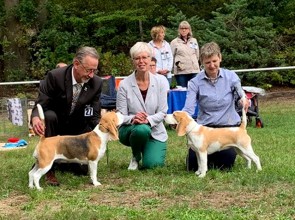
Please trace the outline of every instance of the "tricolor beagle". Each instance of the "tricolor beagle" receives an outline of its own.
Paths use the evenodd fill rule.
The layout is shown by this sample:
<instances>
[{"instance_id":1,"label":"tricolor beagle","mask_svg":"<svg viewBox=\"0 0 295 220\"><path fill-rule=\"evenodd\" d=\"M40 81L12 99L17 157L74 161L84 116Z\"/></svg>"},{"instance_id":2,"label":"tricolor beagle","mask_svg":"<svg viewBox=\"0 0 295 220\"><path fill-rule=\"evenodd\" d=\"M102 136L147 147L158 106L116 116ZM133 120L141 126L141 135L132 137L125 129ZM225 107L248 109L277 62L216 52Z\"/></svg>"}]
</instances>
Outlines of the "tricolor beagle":
<instances>
[{"instance_id":1,"label":"tricolor beagle","mask_svg":"<svg viewBox=\"0 0 295 220\"><path fill-rule=\"evenodd\" d=\"M118 131L117 127L123 122L123 115L118 112L108 112L103 114L99 123L93 131L75 136L57 136L45 138L46 137L41 137L39 142L36 147L33 155L36 159L36 162L29 174L29 187L34 189L34 185L38 190L42 189L39 184L40 178L50 170L55 160L60 159L71 161L78 161L82 163L88 163L91 179L94 186L98 186L102 184L97 179L97 168L98 162L105 154L107 143L110 140L118 140ZM44 121L44 114L41 106L37 105L40 118Z\"/></svg>"},{"instance_id":2,"label":"tricolor beagle","mask_svg":"<svg viewBox=\"0 0 295 220\"><path fill-rule=\"evenodd\" d=\"M251 168L251 159L256 165L258 170L262 170L259 157L254 153L251 143L251 139L247 132L246 128L247 122L245 110L243 108L242 117L242 124L238 127L216 128L211 128L204 126L200 125L184 111L176 111L172 114L168 114L165 118L165 121L167 124L176 125L176 131L178 136L182 136L187 135L188 143L188 147L192 148L196 153L198 164L198 170L194 173L200 177L204 177L208 169L207 164L207 154L211 154L215 152L227 149L234 146L236 150L239 155L246 159L248 168Z\"/></svg>"}]
</instances>

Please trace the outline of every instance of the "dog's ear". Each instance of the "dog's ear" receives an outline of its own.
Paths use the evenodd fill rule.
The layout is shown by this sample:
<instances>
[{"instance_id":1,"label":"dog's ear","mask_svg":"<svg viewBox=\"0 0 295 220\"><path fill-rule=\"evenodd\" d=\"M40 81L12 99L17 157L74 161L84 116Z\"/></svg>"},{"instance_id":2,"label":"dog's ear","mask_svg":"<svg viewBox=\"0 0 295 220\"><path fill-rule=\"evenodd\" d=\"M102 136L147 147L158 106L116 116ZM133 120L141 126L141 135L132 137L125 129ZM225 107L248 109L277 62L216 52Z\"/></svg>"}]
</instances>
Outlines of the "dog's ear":
<instances>
[{"instance_id":1,"label":"dog's ear","mask_svg":"<svg viewBox=\"0 0 295 220\"><path fill-rule=\"evenodd\" d=\"M114 111L113 113L112 111L111 116L109 120L108 126L108 130L111 136L112 141L113 140L117 140L119 139L118 134L118 130L117 128L118 120L117 116Z\"/></svg>"},{"instance_id":2,"label":"dog's ear","mask_svg":"<svg viewBox=\"0 0 295 220\"><path fill-rule=\"evenodd\" d=\"M116 124L113 122L110 123L111 127L110 125L109 130L112 140L118 140L119 139L118 134L118 130Z\"/></svg>"},{"instance_id":3,"label":"dog's ear","mask_svg":"<svg viewBox=\"0 0 295 220\"><path fill-rule=\"evenodd\" d=\"M174 115L175 118L178 122L176 129L176 131L179 137L180 136L184 136L186 133L186 128L189 123L189 120L184 113L180 112Z\"/></svg>"},{"instance_id":4,"label":"dog's ear","mask_svg":"<svg viewBox=\"0 0 295 220\"><path fill-rule=\"evenodd\" d=\"M109 133L111 138L109 139L113 140L117 140L119 139L118 134L117 123L118 125L118 120L117 116L115 112L106 112L102 117L99 124L100 124L99 128L102 132Z\"/></svg>"}]
</instances>

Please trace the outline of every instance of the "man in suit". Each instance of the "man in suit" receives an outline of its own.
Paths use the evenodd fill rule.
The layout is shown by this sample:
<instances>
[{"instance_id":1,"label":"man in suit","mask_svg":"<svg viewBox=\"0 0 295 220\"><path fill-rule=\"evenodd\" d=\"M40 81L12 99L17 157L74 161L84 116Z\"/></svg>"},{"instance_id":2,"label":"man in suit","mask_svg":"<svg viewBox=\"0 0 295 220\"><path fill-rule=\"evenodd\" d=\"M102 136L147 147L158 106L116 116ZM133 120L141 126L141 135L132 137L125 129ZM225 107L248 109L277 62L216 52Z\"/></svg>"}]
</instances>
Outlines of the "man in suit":
<instances>
[{"instance_id":1,"label":"man in suit","mask_svg":"<svg viewBox=\"0 0 295 220\"><path fill-rule=\"evenodd\" d=\"M82 47L78 49L71 65L55 69L48 72L44 80L40 82L39 94L36 103L41 105L43 109L45 117L45 129L42 122L40 119L36 105L33 109L31 119L34 132L39 136L44 135L48 137L59 135L76 135L91 131L98 123L101 117L100 97L102 88L102 79L96 75L99 62L99 56L95 48L89 47ZM60 185L55 176L54 167L61 166L58 162L45 176L47 183L51 185ZM87 174L88 170L87 165L73 164L69 165L75 170L80 169L83 174Z\"/></svg>"}]
</instances>

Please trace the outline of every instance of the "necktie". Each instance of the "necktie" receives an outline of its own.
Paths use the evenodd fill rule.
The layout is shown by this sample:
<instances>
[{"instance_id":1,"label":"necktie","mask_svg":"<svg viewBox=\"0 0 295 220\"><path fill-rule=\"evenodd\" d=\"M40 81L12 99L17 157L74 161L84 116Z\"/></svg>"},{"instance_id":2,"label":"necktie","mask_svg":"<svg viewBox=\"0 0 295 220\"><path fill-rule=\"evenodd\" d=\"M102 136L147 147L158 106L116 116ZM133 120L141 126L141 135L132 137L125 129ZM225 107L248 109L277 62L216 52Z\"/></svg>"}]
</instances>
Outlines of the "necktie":
<instances>
[{"instance_id":1,"label":"necktie","mask_svg":"<svg viewBox=\"0 0 295 220\"><path fill-rule=\"evenodd\" d=\"M78 83L74 85L73 88L73 94L72 103L70 115L72 113L75 107L80 93L82 88L82 85Z\"/></svg>"}]
</instances>

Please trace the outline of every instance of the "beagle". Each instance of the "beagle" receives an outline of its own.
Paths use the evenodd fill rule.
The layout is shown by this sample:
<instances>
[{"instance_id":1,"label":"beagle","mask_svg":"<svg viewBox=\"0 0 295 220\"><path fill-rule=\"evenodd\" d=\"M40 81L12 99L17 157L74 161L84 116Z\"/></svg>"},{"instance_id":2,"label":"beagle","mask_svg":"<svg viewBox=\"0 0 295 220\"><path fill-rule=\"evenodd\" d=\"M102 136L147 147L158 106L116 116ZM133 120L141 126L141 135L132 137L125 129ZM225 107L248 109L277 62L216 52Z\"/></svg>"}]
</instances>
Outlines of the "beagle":
<instances>
[{"instance_id":1,"label":"beagle","mask_svg":"<svg viewBox=\"0 0 295 220\"><path fill-rule=\"evenodd\" d=\"M243 108L242 115L242 124L238 127L214 128L210 128L199 124L191 117L186 112L182 111L176 111L172 114L167 114L165 118L165 122L170 125L176 125L176 131L178 136L182 136L187 135L188 143L188 147L192 148L196 153L198 164L198 170L194 173L200 177L205 177L206 173L208 169L207 162L207 155L219 151L234 147L239 155L246 159L248 168L251 168L251 160L256 164L258 170L262 170L259 157L254 153L251 143L251 139L246 130L247 122L245 110Z\"/></svg>"},{"instance_id":2,"label":"beagle","mask_svg":"<svg viewBox=\"0 0 295 220\"><path fill-rule=\"evenodd\" d=\"M55 160L59 159L84 163L88 163L91 179L94 186L98 186L102 184L97 179L97 168L98 162L105 154L107 143L110 140L118 140L118 131L117 127L123 123L123 115L118 112L107 112L102 117L99 123L93 131L75 136L55 136L46 138L42 136L34 151L33 156L37 159L35 164L29 173L29 187L34 189L34 185L38 190L42 190L39 184L40 178L50 170ZM44 114L41 106L38 104L37 106L40 118L44 121Z\"/></svg>"}]
</instances>

